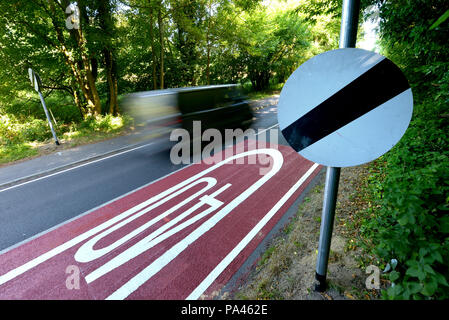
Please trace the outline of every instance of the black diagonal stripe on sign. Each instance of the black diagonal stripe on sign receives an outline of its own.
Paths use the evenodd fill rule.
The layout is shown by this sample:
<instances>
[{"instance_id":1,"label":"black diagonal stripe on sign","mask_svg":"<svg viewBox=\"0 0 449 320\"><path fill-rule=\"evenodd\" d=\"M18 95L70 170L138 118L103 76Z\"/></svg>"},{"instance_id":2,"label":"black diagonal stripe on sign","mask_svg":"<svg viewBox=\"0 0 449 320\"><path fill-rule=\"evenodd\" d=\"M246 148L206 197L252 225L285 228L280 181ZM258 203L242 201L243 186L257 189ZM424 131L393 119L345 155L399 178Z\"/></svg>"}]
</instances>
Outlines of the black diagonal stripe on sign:
<instances>
[{"instance_id":1,"label":"black diagonal stripe on sign","mask_svg":"<svg viewBox=\"0 0 449 320\"><path fill-rule=\"evenodd\" d=\"M389 60L384 59L373 67L300 118L282 130L282 134L293 148L298 152L344 126L354 120L384 103L410 88L408 82L400 69Z\"/></svg>"}]
</instances>

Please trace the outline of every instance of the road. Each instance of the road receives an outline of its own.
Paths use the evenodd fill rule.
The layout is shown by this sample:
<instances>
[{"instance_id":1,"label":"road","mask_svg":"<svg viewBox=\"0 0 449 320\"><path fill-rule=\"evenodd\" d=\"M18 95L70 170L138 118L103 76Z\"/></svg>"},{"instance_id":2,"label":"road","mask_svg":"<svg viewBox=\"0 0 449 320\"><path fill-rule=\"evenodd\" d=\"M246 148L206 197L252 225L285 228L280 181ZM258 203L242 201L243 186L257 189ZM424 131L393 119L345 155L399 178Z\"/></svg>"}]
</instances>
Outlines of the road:
<instances>
[{"instance_id":1,"label":"road","mask_svg":"<svg viewBox=\"0 0 449 320\"><path fill-rule=\"evenodd\" d=\"M117 299L186 299L210 298L228 282L320 170L318 166L302 158L286 146L282 136L277 136L279 146L273 144L264 156L271 157L271 171L263 165L251 163L247 157L243 164L225 164L230 158L225 150L215 155L212 164L172 165L166 141L154 139L144 143L141 147L0 191L0 249L4 251L0 257L0 298ZM259 135L268 133L267 129L277 129L276 107L267 107L256 111L253 127ZM83 276L77 290L67 290L68 266L73 266L75 274L78 270ZM169 194L178 190L180 194L171 199ZM248 148L254 141L239 144ZM234 156L239 147L234 145ZM210 188L208 195L201 194ZM198 210L208 205L208 210Z\"/></svg>"},{"instance_id":2,"label":"road","mask_svg":"<svg viewBox=\"0 0 449 320\"><path fill-rule=\"evenodd\" d=\"M101 161L94 161L87 165L83 165L45 178L33 181L0 191L0 251L25 240L96 207L182 168L184 164L176 165L172 164L169 158L170 151L166 140L150 139L138 149L107 158ZM276 108L268 107L255 112L256 119L253 126L256 132L269 128L277 128Z\"/></svg>"}]
</instances>

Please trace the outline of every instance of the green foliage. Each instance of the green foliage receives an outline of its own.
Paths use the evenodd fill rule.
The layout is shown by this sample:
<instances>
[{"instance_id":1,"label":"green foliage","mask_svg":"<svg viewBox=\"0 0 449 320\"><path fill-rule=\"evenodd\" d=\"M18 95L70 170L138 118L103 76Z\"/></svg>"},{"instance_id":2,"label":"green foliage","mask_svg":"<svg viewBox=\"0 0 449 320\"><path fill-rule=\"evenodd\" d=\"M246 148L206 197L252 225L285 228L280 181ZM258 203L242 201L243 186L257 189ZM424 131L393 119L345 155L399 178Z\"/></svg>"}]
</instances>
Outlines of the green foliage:
<instances>
[{"instance_id":1,"label":"green foliage","mask_svg":"<svg viewBox=\"0 0 449 320\"><path fill-rule=\"evenodd\" d=\"M257 90L263 93L281 88L284 81L301 62L317 52L317 47L309 48L310 42L323 37L326 31L322 24L320 28L305 23L304 12L295 9L296 1L274 0L268 3L257 0L185 0L175 1L145 0L101 1L97 0L63 1L51 0L42 2L30 1L5 0L0 2L0 115L0 146L9 150L15 159L24 156L39 143L52 138L39 98L28 80L28 68L32 68L42 79L42 91L48 108L57 123L55 127L58 137L70 139L77 137L114 132L130 120L125 117L103 116L99 118L90 115L105 114L112 112L108 105L111 100L111 77L116 75L119 94L163 87L177 87L224 83L249 83L246 93ZM80 8L80 30L67 28L65 22L69 15L64 10L72 2ZM4 150L2 159L8 158Z\"/></svg>"},{"instance_id":2,"label":"green foliage","mask_svg":"<svg viewBox=\"0 0 449 320\"><path fill-rule=\"evenodd\" d=\"M155 84L160 89L162 74L164 79L164 88L220 83L252 82L252 90L266 90L272 80L282 84L295 68L308 58L335 45L338 32L339 0L333 1L329 9L324 0L314 0L312 6L317 16L310 20L310 6L297 7L297 1L274 0L268 3L257 0L186 0L174 1L140 0L108 1L106 6L113 16L101 15L99 9L105 1L87 0L75 2L80 7L83 45L77 40L80 35L65 27L64 7L72 2L51 0L40 5L34 0L21 4L16 0L1 1L0 35L0 112L13 113L20 119L23 115L43 118L38 102L32 103L39 115L27 109L31 104L27 102L33 94L27 75L27 68L32 67L41 77L44 85L43 92L46 98L64 100L65 110L53 110L57 119L66 123L81 120L77 114L87 115L91 107L87 107L88 92L84 92L80 81L88 76L86 72L90 69L94 77L95 84L87 84L97 89L103 106L102 113L107 113L109 85L105 65L105 48L113 49L120 94L153 89ZM325 8L324 13L319 13L320 8Z\"/></svg>"},{"instance_id":3,"label":"green foliage","mask_svg":"<svg viewBox=\"0 0 449 320\"><path fill-rule=\"evenodd\" d=\"M428 29L431 30L432 30L436 28L441 24L446 21L449 17L449 8L442 16L438 18L436 22Z\"/></svg>"},{"instance_id":4,"label":"green foliage","mask_svg":"<svg viewBox=\"0 0 449 320\"><path fill-rule=\"evenodd\" d=\"M369 180L369 197L372 205L368 210L369 219L365 219L360 230L365 237L371 239L371 250L385 261L395 257L399 262L395 271L389 274L389 280L394 284L382 293L385 299L445 299L449 298L449 212L449 138L447 129L449 125L449 51L446 44L449 28L443 23L433 31L429 32L429 27L444 11L445 4L441 1L435 1L431 4L425 1L371 1L379 5L381 22L380 27L381 43L384 53L404 70L413 89L415 102L413 118L407 131L399 143L389 152L373 165Z\"/></svg>"},{"instance_id":5,"label":"green foliage","mask_svg":"<svg viewBox=\"0 0 449 320\"><path fill-rule=\"evenodd\" d=\"M370 203L360 229L366 248L385 261L395 258L399 261L397 268L388 275L392 284L388 289L383 291L383 299L449 299L449 195L449 138L448 134L449 120L449 50L447 43L449 32L448 24L440 20L438 28L428 31L432 24L447 11L446 1L368 1L379 7L381 45L384 54L403 69L412 87L415 101L413 118L408 129L403 137L395 147L372 165L369 177L368 199Z\"/></svg>"},{"instance_id":6,"label":"green foliage","mask_svg":"<svg viewBox=\"0 0 449 320\"><path fill-rule=\"evenodd\" d=\"M4 114L12 116L18 121L24 122L28 122L30 118L36 119L47 120L41 103L36 92L34 91L30 93L21 91L17 98L10 103L6 104L0 105L0 114ZM47 97L45 97L45 101L47 108L55 118L57 122L67 123L78 122L82 120L82 116L78 108L74 105L69 97L58 92Z\"/></svg>"},{"instance_id":7,"label":"green foliage","mask_svg":"<svg viewBox=\"0 0 449 320\"><path fill-rule=\"evenodd\" d=\"M444 85L446 89L440 88L440 94L445 94L446 100L448 97L447 84L449 65L447 40L449 36L449 24L443 23L436 29L429 31L432 23L447 10L447 0L437 0L431 1L423 0L409 1L405 0L395 1L385 1L375 0L371 2L379 7L380 24L379 29L381 37L380 42L383 49L383 53L402 68L413 87L420 88L414 92L416 100L421 101L436 87ZM439 98L438 91L434 97Z\"/></svg>"},{"instance_id":8,"label":"green foliage","mask_svg":"<svg viewBox=\"0 0 449 320\"><path fill-rule=\"evenodd\" d=\"M99 132L99 131L108 133L109 132L113 132L118 130L130 123L130 118L126 116L121 117L115 117L109 114L108 115L95 117L93 116L88 117L80 123L76 125L71 127L71 131L95 131Z\"/></svg>"},{"instance_id":9,"label":"green foliage","mask_svg":"<svg viewBox=\"0 0 449 320\"><path fill-rule=\"evenodd\" d=\"M401 298L405 299L431 297L443 299L449 297L449 288L445 279L449 278L449 152L447 148L449 141L446 129L449 124L448 119L430 119L416 117L400 142L377 163L377 173L371 175L371 192L373 205L376 209L371 219L364 222L362 234L373 239L376 245L375 252L386 260L393 258L399 259L399 268L389 278L396 284L384 293L386 298ZM425 113L438 113L440 110L427 103L418 107L426 109Z\"/></svg>"},{"instance_id":10,"label":"green foliage","mask_svg":"<svg viewBox=\"0 0 449 320\"><path fill-rule=\"evenodd\" d=\"M31 118L28 122L23 123L18 121L15 117L6 115L0 115L0 145L6 145L19 144L24 142L39 141L43 141L51 137L51 132L46 121L39 119L35 119Z\"/></svg>"},{"instance_id":11,"label":"green foliage","mask_svg":"<svg viewBox=\"0 0 449 320\"><path fill-rule=\"evenodd\" d=\"M64 9L73 2L52 0L42 2L30 1L4 0L0 4L0 115L5 115L15 125L3 124L1 137L9 142L43 141L51 136L46 124L46 118L39 100L28 79L28 68L32 68L42 79L42 92L48 107L58 124L57 129L60 134L71 131L75 124L93 131L97 123L88 118L90 114L105 114L112 112L108 105L110 101L111 77L116 75L119 94L161 88L191 86L208 84L233 83L249 84L246 92L258 91L263 93L279 88L298 65L310 57L333 46L337 32L333 10L327 11L307 23L307 7L298 8L295 0L274 0L268 3L257 0L182 0L178 1L142 0L105 1L85 0L75 2L80 9L80 30L68 29L65 24L68 15ZM316 0L318 7L324 4L323 0Z\"/></svg>"},{"instance_id":12,"label":"green foliage","mask_svg":"<svg viewBox=\"0 0 449 320\"><path fill-rule=\"evenodd\" d=\"M30 119L30 121L25 123L17 120L14 116L8 115L0 115L0 163L4 163L21 159L27 157L35 155L37 152L29 142L34 141L43 141L51 137L51 133L46 122L39 119Z\"/></svg>"},{"instance_id":13,"label":"green foliage","mask_svg":"<svg viewBox=\"0 0 449 320\"><path fill-rule=\"evenodd\" d=\"M4 145L0 145L0 164L2 163L6 163L22 159L26 157L29 157L34 156L37 154L37 150L35 149L30 145L26 143L17 143L19 144Z\"/></svg>"},{"instance_id":14,"label":"green foliage","mask_svg":"<svg viewBox=\"0 0 449 320\"><path fill-rule=\"evenodd\" d=\"M47 120L32 118L19 120L15 117L11 115L0 115L0 163L18 160L27 157L37 154L36 143L48 141L53 138ZM75 122L67 124L59 122L55 129L59 139L70 140L86 137L94 137L96 135L104 135L117 133L132 124L132 119L128 116L113 116L109 114L104 116L91 116L79 122Z\"/></svg>"},{"instance_id":15,"label":"green foliage","mask_svg":"<svg viewBox=\"0 0 449 320\"><path fill-rule=\"evenodd\" d=\"M261 7L255 12L241 14L242 22L240 26L239 43L238 47L241 53L244 63L247 67L247 77L251 81L253 88L259 91L267 89L271 79L274 75L278 83L283 83L298 66L301 63L306 60L307 50L310 45L309 40L311 36L307 26L299 14L292 9L288 10L277 10Z\"/></svg>"},{"instance_id":16,"label":"green foliage","mask_svg":"<svg viewBox=\"0 0 449 320\"><path fill-rule=\"evenodd\" d=\"M33 120L26 124L25 129L24 127L21 131L22 137L24 141L43 141L49 138L50 138L50 132L47 121L39 119L33 119Z\"/></svg>"}]
</instances>

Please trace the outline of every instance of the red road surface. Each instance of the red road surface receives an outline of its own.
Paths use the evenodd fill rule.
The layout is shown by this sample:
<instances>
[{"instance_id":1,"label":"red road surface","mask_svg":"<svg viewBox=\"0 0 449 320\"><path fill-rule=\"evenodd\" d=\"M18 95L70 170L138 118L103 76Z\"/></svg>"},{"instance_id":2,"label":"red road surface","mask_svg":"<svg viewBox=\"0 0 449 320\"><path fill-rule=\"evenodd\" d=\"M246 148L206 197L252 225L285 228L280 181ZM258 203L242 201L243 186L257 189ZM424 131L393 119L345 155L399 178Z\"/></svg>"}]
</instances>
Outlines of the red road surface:
<instances>
[{"instance_id":1,"label":"red road surface","mask_svg":"<svg viewBox=\"0 0 449 320\"><path fill-rule=\"evenodd\" d=\"M242 144L233 147L240 156L235 156L226 150L212 158L213 162L194 164L135 191L0 255L0 299L187 299L212 298L232 277L318 172L320 167L301 157L289 147L271 145L269 149L255 149L255 142L251 141L243 150Z\"/></svg>"}]
</instances>

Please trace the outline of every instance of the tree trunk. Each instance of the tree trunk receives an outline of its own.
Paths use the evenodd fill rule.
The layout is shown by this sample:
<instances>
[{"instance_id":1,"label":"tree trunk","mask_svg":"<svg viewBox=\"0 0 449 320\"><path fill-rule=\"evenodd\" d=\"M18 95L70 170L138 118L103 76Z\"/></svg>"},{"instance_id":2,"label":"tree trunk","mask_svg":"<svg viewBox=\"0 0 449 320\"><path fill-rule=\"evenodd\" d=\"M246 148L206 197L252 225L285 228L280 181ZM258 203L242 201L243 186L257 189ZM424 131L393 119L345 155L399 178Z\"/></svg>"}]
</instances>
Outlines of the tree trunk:
<instances>
[{"instance_id":1,"label":"tree trunk","mask_svg":"<svg viewBox=\"0 0 449 320\"><path fill-rule=\"evenodd\" d=\"M81 57L81 62L80 64L75 60L71 51L66 46L63 32L57 20L57 15L55 5L61 8L61 5L55 0L48 2L50 6L50 10L53 14L50 18L57 35L58 43L57 47L64 57L67 64L70 68L83 94L88 106L88 113L97 114L101 114L101 103L95 83L95 81L90 64L90 60L87 56L86 49L86 41L84 38L82 31L81 24L79 29L74 29L70 30L70 34L75 40ZM68 6L69 2L65 1L62 7Z\"/></svg>"},{"instance_id":2,"label":"tree trunk","mask_svg":"<svg viewBox=\"0 0 449 320\"><path fill-rule=\"evenodd\" d=\"M114 29L114 24L112 16L112 9L109 1L98 1L98 14L100 27L103 33L103 37L101 40L103 48L102 51L104 59L106 76L108 87L108 95L109 113L115 116L118 114L117 83L117 67L114 54L114 49L112 44L112 40Z\"/></svg>"},{"instance_id":3,"label":"tree trunk","mask_svg":"<svg viewBox=\"0 0 449 320\"><path fill-rule=\"evenodd\" d=\"M160 1L158 7L158 24L159 30L160 50L160 89L164 89L164 48L163 29L162 8L162 1Z\"/></svg>"},{"instance_id":4,"label":"tree trunk","mask_svg":"<svg viewBox=\"0 0 449 320\"><path fill-rule=\"evenodd\" d=\"M100 98L96 87L95 80L94 76L90 68L89 60L83 53L83 61L85 65L85 69L84 71L86 75L87 80L92 99L90 103L95 115L97 115L101 114L101 110L102 110Z\"/></svg>"},{"instance_id":5,"label":"tree trunk","mask_svg":"<svg viewBox=\"0 0 449 320\"><path fill-rule=\"evenodd\" d=\"M72 88L72 92L71 93L75 104L78 108L82 117L84 118L85 114L85 110L84 110L80 95L79 94L77 87L74 82L76 82L76 79L71 78L70 83Z\"/></svg>"},{"instance_id":6,"label":"tree trunk","mask_svg":"<svg viewBox=\"0 0 449 320\"><path fill-rule=\"evenodd\" d=\"M115 116L118 114L118 103L117 94L118 96L117 87L117 81L115 61L114 62L113 56L110 50L104 48L103 53L105 60L105 67L106 75L108 86L109 96L108 94L109 113Z\"/></svg>"},{"instance_id":7,"label":"tree trunk","mask_svg":"<svg viewBox=\"0 0 449 320\"><path fill-rule=\"evenodd\" d=\"M209 0L208 11L208 18L207 29L206 38L207 54L207 58L206 75L207 85L210 85L210 54L211 48L210 41L210 37L211 17L211 0Z\"/></svg>"},{"instance_id":8,"label":"tree trunk","mask_svg":"<svg viewBox=\"0 0 449 320\"><path fill-rule=\"evenodd\" d=\"M151 46L152 58L152 72L153 86L153 90L157 90L157 77L156 73L157 69L156 53L154 41L154 10L152 0L149 0L150 12L150 16L149 14L150 20L150 26L149 33Z\"/></svg>"},{"instance_id":9,"label":"tree trunk","mask_svg":"<svg viewBox=\"0 0 449 320\"><path fill-rule=\"evenodd\" d=\"M76 40L80 54L83 68L82 73L83 73L88 86L82 93L86 92L89 97L88 99L88 104L94 115L101 114L101 103L99 95L96 87L95 80L96 82L95 76L92 70L91 60L87 53L87 41L84 36L83 29L83 25L81 22L78 29L71 29L70 32L71 36ZM85 6L80 3L79 7L81 16L87 16L85 12Z\"/></svg>"}]
</instances>

